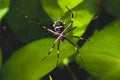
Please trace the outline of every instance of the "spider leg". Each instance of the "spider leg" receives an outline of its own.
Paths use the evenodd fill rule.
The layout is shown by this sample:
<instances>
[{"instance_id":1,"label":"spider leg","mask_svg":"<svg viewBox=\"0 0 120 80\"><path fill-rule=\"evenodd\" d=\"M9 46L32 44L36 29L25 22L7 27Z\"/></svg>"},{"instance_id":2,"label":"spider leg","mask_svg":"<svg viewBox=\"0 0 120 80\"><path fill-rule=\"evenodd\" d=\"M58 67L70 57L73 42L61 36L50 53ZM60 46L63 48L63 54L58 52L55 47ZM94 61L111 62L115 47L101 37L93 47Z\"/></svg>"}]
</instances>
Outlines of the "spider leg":
<instances>
[{"instance_id":1,"label":"spider leg","mask_svg":"<svg viewBox=\"0 0 120 80\"><path fill-rule=\"evenodd\" d=\"M56 67L58 65L60 52L59 50L60 48L60 40L58 41L57 52L57 60Z\"/></svg>"},{"instance_id":2,"label":"spider leg","mask_svg":"<svg viewBox=\"0 0 120 80\"><path fill-rule=\"evenodd\" d=\"M71 23L73 23L74 19L74 15L72 11L66 6L65 6L72 15Z\"/></svg>"},{"instance_id":3,"label":"spider leg","mask_svg":"<svg viewBox=\"0 0 120 80\"><path fill-rule=\"evenodd\" d=\"M70 28L70 27L73 23L74 19L74 15L71 10L66 6L65 6L68 10L71 14L72 13L72 18L70 22L63 31L60 35L63 35L63 32L64 34L66 30Z\"/></svg>"},{"instance_id":4,"label":"spider leg","mask_svg":"<svg viewBox=\"0 0 120 80\"><path fill-rule=\"evenodd\" d=\"M59 41L62 35L63 34L59 34L58 38L55 40L51 48L50 49L50 50L46 56L41 59L41 61L48 57L51 53L52 52L57 41Z\"/></svg>"},{"instance_id":5,"label":"spider leg","mask_svg":"<svg viewBox=\"0 0 120 80\"><path fill-rule=\"evenodd\" d=\"M74 43L70 40L67 38L65 38L66 40L74 46L75 50L78 54L78 57L79 55L81 60L83 63L83 60L78 49Z\"/></svg>"},{"instance_id":6,"label":"spider leg","mask_svg":"<svg viewBox=\"0 0 120 80\"><path fill-rule=\"evenodd\" d=\"M54 31L50 29L48 29L44 26L43 25L43 29L47 30L49 32L53 33L55 35L60 35Z\"/></svg>"},{"instance_id":7,"label":"spider leg","mask_svg":"<svg viewBox=\"0 0 120 80\"><path fill-rule=\"evenodd\" d=\"M54 42L47 55L41 59L41 61L45 59L50 55L53 50L56 43L57 42Z\"/></svg>"},{"instance_id":8,"label":"spider leg","mask_svg":"<svg viewBox=\"0 0 120 80\"><path fill-rule=\"evenodd\" d=\"M64 33L66 34L77 28L78 27L73 27L66 32Z\"/></svg>"}]
</instances>

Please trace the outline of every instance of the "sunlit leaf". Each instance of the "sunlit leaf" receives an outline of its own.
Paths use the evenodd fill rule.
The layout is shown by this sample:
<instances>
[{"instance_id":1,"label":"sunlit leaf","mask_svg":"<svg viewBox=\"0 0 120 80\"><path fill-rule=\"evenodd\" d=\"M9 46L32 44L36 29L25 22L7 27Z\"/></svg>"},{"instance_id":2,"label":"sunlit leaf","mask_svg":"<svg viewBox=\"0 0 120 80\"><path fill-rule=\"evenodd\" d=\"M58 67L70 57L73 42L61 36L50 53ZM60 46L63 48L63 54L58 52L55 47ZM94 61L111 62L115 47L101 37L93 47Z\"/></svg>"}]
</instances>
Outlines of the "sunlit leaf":
<instances>
[{"instance_id":1,"label":"sunlit leaf","mask_svg":"<svg viewBox=\"0 0 120 80\"><path fill-rule=\"evenodd\" d=\"M57 44L54 50L51 54L51 55L46 58L45 60L41 61L43 57L45 57L49 51L49 50L51 47L54 41L54 39L41 39L43 40L39 40L25 46L19 50L15 52L3 66L2 69L2 77L3 79L1 80L37 80L42 77L48 73L56 67L57 55L57 50L56 52ZM60 60L59 62L65 58L71 56L75 51L74 52L74 47L70 44L65 41L61 43L60 50Z\"/></svg>"},{"instance_id":2,"label":"sunlit leaf","mask_svg":"<svg viewBox=\"0 0 120 80\"><path fill-rule=\"evenodd\" d=\"M109 25L107 25L104 29L100 31L96 31L96 32L93 36L93 37L88 40L91 40L87 42L80 50L81 54L83 57L84 63L81 64L81 61L77 60L78 63L87 71L98 80L119 80L120 78L119 73L120 75L120 48L119 50L120 44L120 39L119 35L120 31L120 20L118 20L114 22Z\"/></svg>"},{"instance_id":3,"label":"sunlit leaf","mask_svg":"<svg viewBox=\"0 0 120 80\"><path fill-rule=\"evenodd\" d=\"M70 13L65 6L67 6L73 13L75 17L73 24L73 27L77 27L77 29L73 31L73 35L75 35L80 36L85 30L87 26L93 17L97 12L98 8L97 3L99 1L94 0L90 1L84 0L83 2L83 0L65 1L65 3L62 3L63 0L59 0L49 1L41 0L42 5L47 14L51 17L52 21L57 21L55 20L63 19L68 25L71 18L71 14ZM75 3L76 1L76 5Z\"/></svg>"},{"instance_id":4,"label":"sunlit leaf","mask_svg":"<svg viewBox=\"0 0 120 80\"><path fill-rule=\"evenodd\" d=\"M8 11L9 7L9 0L0 0L0 22L1 20L4 16L5 16Z\"/></svg>"},{"instance_id":5,"label":"sunlit leaf","mask_svg":"<svg viewBox=\"0 0 120 80\"><path fill-rule=\"evenodd\" d=\"M52 75L49 75L49 79L52 80L53 80L51 76Z\"/></svg>"},{"instance_id":6,"label":"sunlit leaf","mask_svg":"<svg viewBox=\"0 0 120 80\"><path fill-rule=\"evenodd\" d=\"M71 10L73 8L82 2L84 0L73 0L75 1L71 0L57 0L57 2L61 9L65 11L64 12L68 10L64 7L66 6L70 8Z\"/></svg>"}]
</instances>

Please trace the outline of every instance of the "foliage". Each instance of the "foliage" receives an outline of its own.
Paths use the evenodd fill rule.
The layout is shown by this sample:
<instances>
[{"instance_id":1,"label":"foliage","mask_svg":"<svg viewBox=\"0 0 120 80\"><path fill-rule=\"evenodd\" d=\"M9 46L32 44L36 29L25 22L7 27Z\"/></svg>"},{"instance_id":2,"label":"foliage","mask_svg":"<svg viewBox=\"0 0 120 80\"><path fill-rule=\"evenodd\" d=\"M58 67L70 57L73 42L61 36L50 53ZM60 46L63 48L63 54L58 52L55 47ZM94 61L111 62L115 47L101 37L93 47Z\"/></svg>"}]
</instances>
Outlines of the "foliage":
<instances>
[{"instance_id":1,"label":"foliage","mask_svg":"<svg viewBox=\"0 0 120 80\"><path fill-rule=\"evenodd\" d=\"M118 43L120 43L119 39L118 35L119 36L120 29L119 25L120 27L120 20L117 20L115 21L109 25L107 26L106 27L104 30L100 31L96 31L93 36L95 37L91 37L89 42L86 43L81 49L81 56L82 54L85 62L85 64L80 63L79 59L78 62L79 63L83 66L84 70L85 69L91 74L97 78L102 78L99 80L119 80L120 76L119 75L120 72L119 71L120 55L119 56L120 52L119 48L120 44ZM92 47L91 45L92 43Z\"/></svg>"},{"instance_id":2,"label":"foliage","mask_svg":"<svg viewBox=\"0 0 120 80\"><path fill-rule=\"evenodd\" d=\"M9 0L5 0L4 2L4 0L0 0L0 22L1 20L5 15L7 12L9 8Z\"/></svg>"},{"instance_id":3,"label":"foliage","mask_svg":"<svg viewBox=\"0 0 120 80\"><path fill-rule=\"evenodd\" d=\"M72 27L77 27L78 28L68 34L69 35L81 36L85 31L90 22L97 13L99 13L100 6L101 2L100 1L102 0L73 0L75 1L69 0L65 0L63 3L63 0L10 0L12 1L6 0L0 0L0 21L5 20L7 24L7 25L15 35L15 38L10 36L11 38L4 38L3 34L8 32L6 30L2 32L2 25L1 23L0 41L2 40L12 48L11 54L3 64L1 61L5 59L1 57L2 55L4 45L0 45L1 49L0 50L0 57L1 72L0 72L2 80L36 80L40 79L49 73L55 68L56 68L56 51L57 53L56 46L52 53L49 57L42 61L41 60L48 52L55 39L50 36L47 32L42 29L43 24L44 25L48 28L51 28L52 26L51 24L56 20L61 19L68 24L71 18L71 14L70 13L65 7L66 6L70 8L74 14L75 15L75 19ZM85 70L91 75L95 78L99 80L119 80L119 63L120 55L119 45L120 47L119 34L120 30L119 28L120 24L119 15L120 11L119 10L119 5L120 1L106 0L103 5L104 9L114 16L116 16L116 20L111 22L110 24L106 24L103 29L96 29L94 33L84 45L80 48L79 49L84 62L81 62L80 58L76 55L77 56L73 56L75 53L74 47L66 41L62 42L61 41L60 50L60 61L58 62L62 62L65 58L71 57L76 59L76 63ZM16 38L20 41L25 45L20 46L15 44L15 42ZM69 38L74 42L76 42L76 40ZM51 77L50 78L51 80L55 78ZM7 12L9 8L9 12L7 14ZM12 46L11 42L13 42Z\"/></svg>"}]
</instances>

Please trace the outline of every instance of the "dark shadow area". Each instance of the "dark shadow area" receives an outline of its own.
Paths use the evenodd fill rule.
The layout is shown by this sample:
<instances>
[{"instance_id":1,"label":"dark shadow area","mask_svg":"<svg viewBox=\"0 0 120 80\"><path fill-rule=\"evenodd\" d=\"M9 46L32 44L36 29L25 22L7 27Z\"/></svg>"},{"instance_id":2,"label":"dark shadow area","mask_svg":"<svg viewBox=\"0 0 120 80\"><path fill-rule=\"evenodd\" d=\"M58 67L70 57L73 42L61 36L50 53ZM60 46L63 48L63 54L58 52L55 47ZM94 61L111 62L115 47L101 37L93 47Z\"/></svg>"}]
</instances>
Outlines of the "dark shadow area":
<instances>
[{"instance_id":1,"label":"dark shadow area","mask_svg":"<svg viewBox=\"0 0 120 80\"><path fill-rule=\"evenodd\" d=\"M7 23L3 20L1 25L0 28L1 32L0 30L0 45L2 49L3 57L3 63L12 55L14 51L15 51L19 48L23 46L24 44L26 44L21 41L20 40L15 34L14 31L13 31L8 27Z\"/></svg>"}]
</instances>

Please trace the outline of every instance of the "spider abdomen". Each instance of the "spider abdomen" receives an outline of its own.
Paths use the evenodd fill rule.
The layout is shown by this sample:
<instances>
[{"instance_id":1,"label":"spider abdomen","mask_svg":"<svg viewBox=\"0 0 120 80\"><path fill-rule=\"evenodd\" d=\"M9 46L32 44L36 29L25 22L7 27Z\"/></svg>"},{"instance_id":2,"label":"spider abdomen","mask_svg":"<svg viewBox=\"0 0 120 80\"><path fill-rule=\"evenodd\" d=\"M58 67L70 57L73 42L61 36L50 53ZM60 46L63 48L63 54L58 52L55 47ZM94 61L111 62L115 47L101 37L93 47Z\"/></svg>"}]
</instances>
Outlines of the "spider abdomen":
<instances>
[{"instance_id":1,"label":"spider abdomen","mask_svg":"<svg viewBox=\"0 0 120 80\"><path fill-rule=\"evenodd\" d=\"M64 28L64 24L65 25L61 20L57 20L59 21L55 21L53 25L55 31L59 33L63 32Z\"/></svg>"},{"instance_id":2,"label":"spider abdomen","mask_svg":"<svg viewBox=\"0 0 120 80\"><path fill-rule=\"evenodd\" d=\"M63 32L64 28L61 26L62 27L58 26L60 27L55 27L54 30L59 33Z\"/></svg>"}]
</instances>

